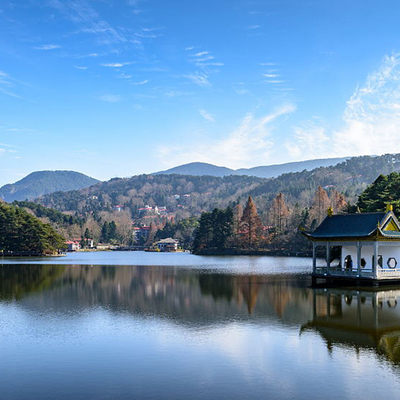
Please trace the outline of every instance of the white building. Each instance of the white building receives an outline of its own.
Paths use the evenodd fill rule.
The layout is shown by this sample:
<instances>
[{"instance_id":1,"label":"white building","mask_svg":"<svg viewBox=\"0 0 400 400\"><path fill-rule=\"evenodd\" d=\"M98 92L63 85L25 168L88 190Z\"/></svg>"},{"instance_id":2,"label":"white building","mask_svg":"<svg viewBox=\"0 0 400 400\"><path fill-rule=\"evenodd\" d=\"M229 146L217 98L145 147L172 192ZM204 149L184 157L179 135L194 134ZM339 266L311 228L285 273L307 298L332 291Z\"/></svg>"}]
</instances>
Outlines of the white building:
<instances>
[{"instance_id":1,"label":"white building","mask_svg":"<svg viewBox=\"0 0 400 400\"><path fill-rule=\"evenodd\" d=\"M178 250L178 247L179 241L175 239L169 238L165 239L163 239L156 243L157 248L161 251L166 252L173 252Z\"/></svg>"},{"instance_id":2,"label":"white building","mask_svg":"<svg viewBox=\"0 0 400 400\"><path fill-rule=\"evenodd\" d=\"M323 278L327 281L349 279L360 283L368 281L376 284L382 281L393 280L400 280L400 224L389 205L387 212L363 213L336 215L329 214L313 233L304 233L313 243L313 279ZM317 266L317 246L322 246L326 255L326 266ZM332 251L334 247L341 249L338 257L332 257Z\"/></svg>"}]
</instances>

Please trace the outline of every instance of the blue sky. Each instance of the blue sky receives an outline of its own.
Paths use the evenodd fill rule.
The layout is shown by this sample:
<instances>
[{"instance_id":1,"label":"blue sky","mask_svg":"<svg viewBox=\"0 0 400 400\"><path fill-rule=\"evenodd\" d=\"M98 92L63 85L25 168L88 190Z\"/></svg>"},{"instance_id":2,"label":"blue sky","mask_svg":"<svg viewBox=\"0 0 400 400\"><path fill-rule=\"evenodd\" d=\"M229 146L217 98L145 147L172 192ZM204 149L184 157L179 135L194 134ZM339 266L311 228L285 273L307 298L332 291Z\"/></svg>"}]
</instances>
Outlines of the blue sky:
<instances>
[{"instance_id":1,"label":"blue sky","mask_svg":"<svg viewBox=\"0 0 400 400\"><path fill-rule=\"evenodd\" d=\"M397 1L247 0L118 0L0 0L0 185L13 182L36 170L53 169L75 170L103 180L114 177L154 172L191 161L201 161L237 168L317 158L400 152L400 5Z\"/></svg>"}]
</instances>

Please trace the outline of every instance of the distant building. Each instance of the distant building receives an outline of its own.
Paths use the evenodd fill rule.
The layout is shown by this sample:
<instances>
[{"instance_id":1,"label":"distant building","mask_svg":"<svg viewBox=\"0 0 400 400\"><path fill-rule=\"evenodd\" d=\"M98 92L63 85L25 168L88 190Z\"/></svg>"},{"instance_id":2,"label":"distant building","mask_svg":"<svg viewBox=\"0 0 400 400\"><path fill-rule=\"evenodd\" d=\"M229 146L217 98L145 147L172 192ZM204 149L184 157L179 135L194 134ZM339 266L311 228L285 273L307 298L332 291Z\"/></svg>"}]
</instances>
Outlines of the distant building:
<instances>
[{"instance_id":1,"label":"distant building","mask_svg":"<svg viewBox=\"0 0 400 400\"><path fill-rule=\"evenodd\" d=\"M72 252L80 250L81 247L80 242L81 241L77 241L73 240L74 241L68 241L66 242L67 246L67 250L68 252Z\"/></svg>"},{"instance_id":2,"label":"distant building","mask_svg":"<svg viewBox=\"0 0 400 400\"><path fill-rule=\"evenodd\" d=\"M178 246L179 242L178 240L171 238L166 238L168 239L163 239L156 243L156 247L161 251L166 252L173 252L178 250Z\"/></svg>"},{"instance_id":3,"label":"distant building","mask_svg":"<svg viewBox=\"0 0 400 400\"><path fill-rule=\"evenodd\" d=\"M81 249L83 240L85 244L84 245L85 248L90 248L90 249L94 248L94 240L90 238L89 239L79 238L73 238L72 241L75 242L79 243Z\"/></svg>"},{"instance_id":4,"label":"distant building","mask_svg":"<svg viewBox=\"0 0 400 400\"><path fill-rule=\"evenodd\" d=\"M133 239L137 240L142 239L145 241L146 241L149 235L150 230L150 226L144 226L140 227L133 227Z\"/></svg>"}]
</instances>

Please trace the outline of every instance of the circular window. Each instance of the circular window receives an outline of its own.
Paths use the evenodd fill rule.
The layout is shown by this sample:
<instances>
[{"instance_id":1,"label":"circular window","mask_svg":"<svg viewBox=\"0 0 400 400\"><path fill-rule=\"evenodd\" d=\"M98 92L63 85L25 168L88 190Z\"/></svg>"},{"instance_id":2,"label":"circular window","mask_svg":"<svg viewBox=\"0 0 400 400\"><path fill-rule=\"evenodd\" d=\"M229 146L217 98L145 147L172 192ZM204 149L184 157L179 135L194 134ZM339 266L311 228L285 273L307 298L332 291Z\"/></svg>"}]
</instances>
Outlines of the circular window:
<instances>
[{"instance_id":1,"label":"circular window","mask_svg":"<svg viewBox=\"0 0 400 400\"><path fill-rule=\"evenodd\" d=\"M392 257L388 259L387 263L388 267L392 269L396 268L397 264L397 262L395 258Z\"/></svg>"}]
</instances>

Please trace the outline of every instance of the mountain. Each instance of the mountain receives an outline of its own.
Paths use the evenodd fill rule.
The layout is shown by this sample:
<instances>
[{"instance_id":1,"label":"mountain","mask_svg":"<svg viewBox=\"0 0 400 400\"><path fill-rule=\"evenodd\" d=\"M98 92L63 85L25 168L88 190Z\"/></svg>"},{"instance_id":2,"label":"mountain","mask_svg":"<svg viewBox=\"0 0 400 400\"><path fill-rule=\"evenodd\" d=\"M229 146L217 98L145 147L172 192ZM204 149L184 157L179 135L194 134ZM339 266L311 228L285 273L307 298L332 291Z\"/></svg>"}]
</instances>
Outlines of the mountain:
<instances>
[{"instance_id":1,"label":"mountain","mask_svg":"<svg viewBox=\"0 0 400 400\"><path fill-rule=\"evenodd\" d=\"M236 170L211 164L199 162L195 162L175 167L167 170L154 173L153 175L164 174L173 174L197 176L206 175L218 177L222 177L232 175L243 175L254 176L262 178L273 178L286 173L291 173L300 172L306 170L310 171L316 168L332 166L340 163L346 161L349 157L345 158L334 158L311 160L272 165L254 167L252 168L242 168Z\"/></svg>"},{"instance_id":2,"label":"mountain","mask_svg":"<svg viewBox=\"0 0 400 400\"><path fill-rule=\"evenodd\" d=\"M181 165L167 170L154 173L153 175L166 174L168 175L173 174L184 175L201 176L205 175L217 177L220 177L232 175L236 175L235 170L206 163L198 162L192 162L192 163Z\"/></svg>"},{"instance_id":3,"label":"mountain","mask_svg":"<svg viewBox=\"0 0 400 400\"><path fill-rule=\"evenodd\" d=\"M272 165L255 167L246 169L244 168L235 170L234 175L247 175L259 177L264 178L273 178L286 173L293 173L300 172L305 170L310 171L316 169L316 168L333 166L346 161L349 157L345 158L334 158L311 160Z\"/></svg>"},{"instance_id":4,"label":"mountain","mask_svg":"<svg viewBox=\"0 0 400 400\"><path fill-rule=\"evenodd\" d=\"M77 172L71 171L38 171L30 174L14 184L7 184L0 188L0 198L8 202L12 202L16 200L21 201L26 199L30 200L46 194L48 194L59 191L64 191L78 190L95 184L99 182L98 180Z\"/></svg>"},{"instance_id":5,"label":"mountain","mask_svg":"<svg viewBox=\"0 0 400 400\"><path fill-rule=\"evenodd\" d=\"M37 200L40 204L60 210L76 213L80 216L88 213L113 212L122 205L127 216L140 216L141 208L147 205L165 207L170 215L175 215L177 220L182 217L198 216L203 211L209 211L216 207L221 208L238 201L244 204L250 194L254 198L261 213L268 213L272 201L278 193L283 193L290 207L310 207L318 185L326 188L329 192L335 190L344 194L348 200L354 203L363 190L381 174L388 174L395 171L400 171L400 154L387 154L382 156L373 156L354 157L336 165L316 168L311 171L304 170L300 172L283 174L276 178L260 178L252 176L227 176L223 177L182 175L176 174L140 175L129 178L117 178L84 189L67 192L60 192L47 195Z\"/></svg>"}]
</instances>

